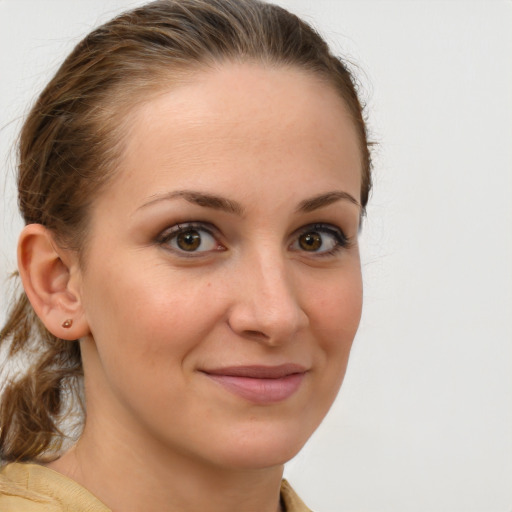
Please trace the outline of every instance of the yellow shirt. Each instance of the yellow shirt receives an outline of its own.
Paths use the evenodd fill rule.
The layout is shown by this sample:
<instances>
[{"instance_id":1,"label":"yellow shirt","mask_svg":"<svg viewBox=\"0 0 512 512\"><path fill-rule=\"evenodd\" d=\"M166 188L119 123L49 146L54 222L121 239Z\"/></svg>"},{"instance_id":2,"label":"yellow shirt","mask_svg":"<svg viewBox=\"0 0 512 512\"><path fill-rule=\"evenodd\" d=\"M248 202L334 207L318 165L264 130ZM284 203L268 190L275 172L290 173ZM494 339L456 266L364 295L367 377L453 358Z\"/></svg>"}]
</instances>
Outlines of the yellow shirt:
<instances>
[{"instance_id":1,"label":"yellow shirt","mask_svg":"<svg viewBox=\"0 0 512 512\"><path fill-rule=\"evenodd\" d=\"M45 467L36 464L12 463L0 468L0 512L112 512L88 491L72 480L59 473ZM296 494L286 480L282 480L281 496L286 512L311 512Z\"/></svg>"}]
</instances>

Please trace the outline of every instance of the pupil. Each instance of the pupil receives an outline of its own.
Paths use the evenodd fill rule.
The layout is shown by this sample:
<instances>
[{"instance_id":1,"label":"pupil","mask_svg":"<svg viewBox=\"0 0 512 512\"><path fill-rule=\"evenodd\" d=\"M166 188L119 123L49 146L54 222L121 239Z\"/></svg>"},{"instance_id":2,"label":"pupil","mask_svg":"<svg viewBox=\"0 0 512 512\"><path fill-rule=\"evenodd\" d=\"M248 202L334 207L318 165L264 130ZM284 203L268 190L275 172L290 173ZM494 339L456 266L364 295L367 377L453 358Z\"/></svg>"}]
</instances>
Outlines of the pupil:
<instances>
[{"instance_id":1,"label":"pupil","mask_svg":"<svg viewBox=\"0 0 512 512\"><path fill-rule=\"evenodd\" d=\"M321 236L318 233L312 232L301 235L300 240L299 238L299 243L302 249L309 251L315 251L321 248L322 242Z\"/></svg>"},{"instance_id":2,"label":"pupil","mask_svg":"<svg viewBox=\"0 0 512 512\"><path fill-rule=\"evenodd\" d=\"M179 234L177 238L177 245L183 250L188 251L192 251L196 249L200 246L201 242L201 237L197 231L188 231Z\"/></svg>"}]
</instances>

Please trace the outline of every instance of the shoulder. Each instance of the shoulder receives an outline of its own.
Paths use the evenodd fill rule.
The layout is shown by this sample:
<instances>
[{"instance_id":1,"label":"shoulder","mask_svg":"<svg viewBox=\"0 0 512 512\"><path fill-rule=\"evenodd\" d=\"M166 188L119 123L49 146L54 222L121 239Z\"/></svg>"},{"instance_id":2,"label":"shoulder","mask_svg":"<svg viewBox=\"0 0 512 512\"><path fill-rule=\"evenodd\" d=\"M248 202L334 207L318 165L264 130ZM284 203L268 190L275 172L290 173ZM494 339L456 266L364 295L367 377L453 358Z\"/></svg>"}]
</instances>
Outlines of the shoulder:
<instances>
[{"instance_id":1,"label":"shoulder","mask_svg":"<svg viewBox=\"0 0 512 512\"><path fill-rule=\"evenodd\" d=\"M281 499L283 506L284 512L312 512L304 503L295 492L287 480L283 479L281 485Z\"/></svg>"},{"instance_id":2,"label":"shoulder","mask_svg":"<svg viewBox=\"0 0 512 512\"><path fill-rule=\"evenodd\" d=\"M110 512L110 510L85 489L75 482L52 470L39 465L33 464L11 463L0 468L0 511L6 512ZM287 481L283 480L281 486L281 498L285 512L311 512L298 496Z\"/></svg>"},{"instance_id":3,"label":"shoulder","mask_svg":"<svg viewBox=\"0 0 512 512\"><path fill-rule=\"evenodd\" d=\"M85 489L72 480L52 470L36 464L13 463L0 467L0 511L6 512L111 512L107 508Z\"/></svg>"}]
</instances>

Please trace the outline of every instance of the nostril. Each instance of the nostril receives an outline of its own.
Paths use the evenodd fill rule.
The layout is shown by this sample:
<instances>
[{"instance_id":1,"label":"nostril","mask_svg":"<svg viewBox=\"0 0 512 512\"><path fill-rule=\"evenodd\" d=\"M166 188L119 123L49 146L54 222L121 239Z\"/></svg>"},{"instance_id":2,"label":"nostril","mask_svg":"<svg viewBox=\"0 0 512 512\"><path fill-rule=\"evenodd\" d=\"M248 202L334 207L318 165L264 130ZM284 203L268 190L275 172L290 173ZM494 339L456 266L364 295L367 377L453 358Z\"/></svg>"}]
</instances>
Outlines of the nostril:
<instances>
[{"instance_id":1,"label":"nostril","mask_svg":"<svg viewBox=\"0 0 512 512\"><path fill-rule=\"evenodd\" d=\"M244 332L248 337L260 339L267 339L269 336L264 333L260 331L254 330L245 330Z\"/></svg>"}]
</instances>

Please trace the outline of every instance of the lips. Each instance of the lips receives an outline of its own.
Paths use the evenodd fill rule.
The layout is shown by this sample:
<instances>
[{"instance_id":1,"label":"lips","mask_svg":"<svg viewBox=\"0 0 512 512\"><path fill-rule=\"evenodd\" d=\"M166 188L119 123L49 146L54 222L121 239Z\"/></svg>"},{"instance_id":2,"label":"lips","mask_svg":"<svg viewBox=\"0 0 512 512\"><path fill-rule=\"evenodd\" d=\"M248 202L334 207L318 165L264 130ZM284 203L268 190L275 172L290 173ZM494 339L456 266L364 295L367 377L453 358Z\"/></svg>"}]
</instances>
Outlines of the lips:
<instances>
[{"instance_id":1,"label":"lips","mask_svg":"<svg viewBox=\"0 0 512 512\"><path fill-rule=\"evenodd\" d=\"M307 372L303 366L295 364L284 364L276 366L263 366L257 365L228 367L201 371L208 377L228 391L244 399L257 404L270 404L284 401L297 392Z\"/></svg>"}]
</instances>

